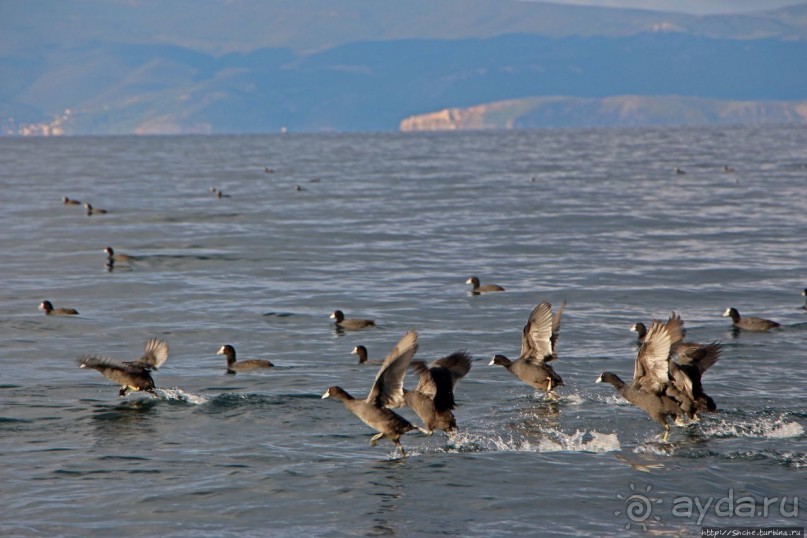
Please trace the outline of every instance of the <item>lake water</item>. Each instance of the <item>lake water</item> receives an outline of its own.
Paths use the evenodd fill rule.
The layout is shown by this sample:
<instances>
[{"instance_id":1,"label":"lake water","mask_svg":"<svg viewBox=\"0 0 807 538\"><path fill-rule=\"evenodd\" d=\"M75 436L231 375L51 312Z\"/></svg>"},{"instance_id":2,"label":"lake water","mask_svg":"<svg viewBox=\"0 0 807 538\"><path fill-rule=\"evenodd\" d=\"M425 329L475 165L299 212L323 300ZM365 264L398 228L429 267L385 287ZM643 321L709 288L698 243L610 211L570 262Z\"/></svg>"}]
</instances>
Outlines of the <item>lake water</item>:
<instances>
[{"instance_id":1,"label":"lake water","mask_svg":"<svg viewBox=\"0 0 807 538\"><path fill-rule=\"evenodd\" d=\"M724 129L709 128L460 133L0 139L0 305L0 485L0 534L7 536L618 536L635 534L699 536L702 525L804 526L807 521L807 398L805 370L807 315L801 293L807 283L807 130L800 128ZM473 354L473 369L457 386L459 435L408 433L402 440L409 457L399 458L391 443L367 444L374 433L336 401L319 398L328 386L338 384L358 398L367 395L378 366L357 366L353 346L364 343L373 359L383 358L410 327L420 332L417 359L432 360L462 348ZM689 341L724 343L722 358L703 378L720 411L661 440L661 427L595 379L606 369L630 380L636 349L632 323L666 318L674 310L685 319ZM566 382L554 404L498 366L487 366L493 353L518 356L522 328L531 309L542 300L567 302L555 368ZM96 372L77 368L76 357L87 353L134 360L152 336L168 339L171 357L154 376L159 395L118 396L118 387ZM222 344L233 344L241 358L269 358L277 367L260 373L226 375L224 358L215 354ZM783 324L770 333L733 333L722 313L728 307ZM328 316L338 307L349 317L374 318L378 328L337 334ZM471 296L465 281L471 275L506 288L504 293ZM43 299L81 311L77 317L47 317L36 309ZM62 195L89 202L110 212L87 217L82 207L61 205ZM106 269L104 246L139 258ZM215 198L212 185L231 197Z\"/></svg>"}]
</instances>

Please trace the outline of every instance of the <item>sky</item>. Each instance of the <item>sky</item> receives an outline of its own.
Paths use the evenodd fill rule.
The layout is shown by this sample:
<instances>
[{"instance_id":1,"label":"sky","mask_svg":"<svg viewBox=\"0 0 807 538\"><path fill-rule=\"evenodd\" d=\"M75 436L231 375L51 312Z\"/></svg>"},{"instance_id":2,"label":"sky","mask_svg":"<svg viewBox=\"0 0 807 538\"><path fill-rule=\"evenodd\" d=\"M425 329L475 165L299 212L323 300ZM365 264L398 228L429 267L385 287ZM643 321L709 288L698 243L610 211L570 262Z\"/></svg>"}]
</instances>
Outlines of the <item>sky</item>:
<instances>
[{"instance_id":1,"label":"sky","mask_svg":"<svg viewBox=\"0 0 807 538\"><path fill-rule=\"evenodd\" d=\"M679 12L700 15L757 11L767 10L795 4L804 3L804 0L543 0L558 4L573 5L589 5L603 7L618 7Z\"/></svg>"}]
</instances>

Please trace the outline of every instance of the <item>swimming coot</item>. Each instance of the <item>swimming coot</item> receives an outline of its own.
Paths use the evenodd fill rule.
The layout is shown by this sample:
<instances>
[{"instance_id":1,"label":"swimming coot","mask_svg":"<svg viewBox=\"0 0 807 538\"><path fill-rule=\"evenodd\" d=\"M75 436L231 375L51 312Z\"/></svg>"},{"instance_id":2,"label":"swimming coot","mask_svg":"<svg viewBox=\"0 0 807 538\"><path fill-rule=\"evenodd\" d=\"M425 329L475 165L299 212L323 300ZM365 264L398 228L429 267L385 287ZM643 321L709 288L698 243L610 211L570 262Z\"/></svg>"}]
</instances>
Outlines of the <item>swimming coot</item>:
<instances>
[{"instance_id":1,"label":"swimming coot","mask_svg":"<svg viewBox=\"0 0 807 538\"><path fill-rule=\"evenodd\" d=\"M109 212L105 209L95 208L89 203L85 203L84 206L86 209L86 214L89 216L96 214L105 214Z\"/></svg>"},{"instance_id":2,"label":"swimming coot","mask_svg":"<svg viewBox=\"0 0 807 538\"><path fill-rule=\"evenodd\" d=\"M269 360L253 359L238 361L236 361L236 352L234 347L230 345L224 345L218 350L217 355L225 355L227 362L227 373L232 374L239 372L243 372L252 370L269 368L274 366Z\"/></svg>"},{"instance_id":3,"label":"swimming coot","mask_svg":"<svg viewBox=\"0 0 807 538\"><path fill-rule=\"evenodd\" d=\"M113 263L116 262L124 262L134 261L137 257L122 253L116 253L112 247L108 246L103 250L107 255L107 260Z\"/></svg>"},{"instance_id":4,"label":"swimming coot","mask_svg":"<svg viewBox=\"0 0 807 538\"><path fill-rule=\"evenodd\" d=\"M358 345L354 347L351 353L358 356L358 364L367 365L377 364L381 364L383 362L379 360L368 360L368 353L367 348L363 345Z\"/></svg>"},{"instance_id":5,"label":"swimming coot","mask_svg":"<svg viewBox=\"0 0 807 538\"><path fill-rule=\"evenodd\" d=\"M480 281L478 277L472 276L466 280L466 284L472 285L471 293L475 295L491 292L505 291L504 287L494 284L480 285Z\"/></svg>"},{"instance_id":6,"label":"swimming coot","mask_svg":"<svg viewBox=\"0 0 807 538\"><path fill-rule=\"evenodd\" d=\"M47 315L78 315L79 313L76 309L70 308L61 308L55 309L50 301L46 300L41 302L38 308L42 311Z\"/></svg>"},{"instance_id":7,"label":"swimming coot","mask_svg":"<svg viewBox=\"0 0 807 538\"><path fill-rule=\"evenodd\" d=\"M766 331L770 329L780 327L780 324L774 321L756 317L741 317L737 309L730 307L725 310L722 317L730 317L732 320L733 326L739 329L751 331Z\"/></svg>"},{"instance_id":8,"label":"swimming coot","mask_svg":"<svg viewBox=\"0 0 807 538\"><path fill-rule=\"evenodd\" d=\"M340 329L349 330L358 330L370 327L375 326L374 320L368 319L349 319L345 318L344 313L340 310L335 310L329 317L335 320L335 326Z\"/></svg>"}]
</instances>

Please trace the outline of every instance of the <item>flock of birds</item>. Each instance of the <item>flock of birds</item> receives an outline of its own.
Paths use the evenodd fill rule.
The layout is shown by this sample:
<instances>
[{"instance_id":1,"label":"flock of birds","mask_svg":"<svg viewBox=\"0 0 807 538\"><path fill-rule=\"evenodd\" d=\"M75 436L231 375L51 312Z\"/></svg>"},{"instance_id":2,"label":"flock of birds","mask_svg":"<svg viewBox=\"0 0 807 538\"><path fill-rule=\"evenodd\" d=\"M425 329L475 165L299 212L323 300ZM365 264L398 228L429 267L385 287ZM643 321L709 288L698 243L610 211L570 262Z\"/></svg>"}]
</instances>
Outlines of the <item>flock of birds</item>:
<instances>
[{"instance_id":1,"label":"flock of birds","mask_svg":"<svg viewBox=\"0 0 807 538\"><path fill-rule=\"evenodd\" d=\"M457 429L454 392L456 385L471 369L471 356L465 351L454 352L429 364L413 360L418 346L417 330L407 331L380 365L368 395L362 399L356 399L339 386L331 386L321 397L337 399L363 422L378 433L371 438L372 447L382 438L388 438L405 455L400 437L414 429L431 436L436 428L452 435ZM684 321L674 311L666 321L653 320L649 328L641 322L632 327L640 345L634 364L633 379L628 383L612 372L603 372L595 382L611 384L621 397L644 411L664 428L663 441L668 439L671 419L678 425L698 421L700 413L717 411L716 403L703 390L702 375L719 360L722 345L717 342L703 344L685 341ZM543 301L532 310L523 329L519 356L514 361L501 354L494 355L489 364L502 366L518 379L545 394L546 400L558 400L557 389L565 384L551 363L558 358L557 347L565 301L553 315L551 303ZM164 364L169 354L169 344L160 338L146 341L144 354L135 361L120 361L97 355L84 355L78 359L79 366L96 370L119 386L121 398L132 391L142 391L157 395L151 372ZM257 359L238 361L234 346L224 344L216 354L226 356L228 374L274 367L270 361ZM777 322L755 317L742 317L735 308L727 308L722 316L730 317L735 330L766 331L781 326ZM375 327L374 319L347 318L340 309L330 315L337 331L354 331ZM477 277L471 275L466 282L472 295L505 291L503 287L493 284L482 285ZM38 307L47 315L79 315L73 308L56 308L46 299ZM422 421L423 426L416 426L392 409L410 407ZM136 257L117 253L110 247L105 247L108 263L133 261ZM359 344L351 351L358 356L360 364L373 364L365 347ZM415 389L404 389L404 376L409 369L419 376ZM807 287L801 294L807 296Z\"/></svg>"}]
</instances>

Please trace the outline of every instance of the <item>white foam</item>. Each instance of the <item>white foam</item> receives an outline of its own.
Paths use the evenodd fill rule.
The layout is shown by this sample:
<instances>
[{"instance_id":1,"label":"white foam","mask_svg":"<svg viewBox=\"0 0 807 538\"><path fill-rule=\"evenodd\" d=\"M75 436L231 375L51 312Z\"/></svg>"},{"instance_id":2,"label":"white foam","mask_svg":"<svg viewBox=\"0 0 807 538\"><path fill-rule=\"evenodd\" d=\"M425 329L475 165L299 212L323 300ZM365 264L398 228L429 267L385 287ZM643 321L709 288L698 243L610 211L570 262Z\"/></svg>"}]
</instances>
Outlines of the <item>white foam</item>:
<instances>
[{"instance_id":1,"label":"white foam","mask_svg":"<svg viewBox=\"0 0 807 538\"><path fill-rule=\"evenodd\" d=\"M176 387L173 389L155 388L155 391L162 399L182 401L197 405L203 404L208 402L209 398L202 396L189 393Z\"/></svg>"},{"instance_id":2,"label":"white foam","mask_svg":"<svg viewBox=\"0 0 807 538\"><path fill-rule=\"evenodd\" d=\"M767 418L745 421L721 421L704 426L703 430L706 435L717 437L738 437L761 438L779 439L799 437L804 434L804 428L800 423L793 421L788 422L784 415L777 418Z\"/></svg>"},{"instance_id":3,"label":"white foam","mask_svg":"<svg viewBox=\"0 0 807 538\"><path fill-rule=\"evenodd\" d=\"M466 432L456 434L449 442L449 450L464 451L519 452L545 453L552 452L584 452L601 453L621 450L621 445L616 434L583 431L577 430L572 435L553 429L543 431L544 435L536 444L527 439L510 437L506 438L496 435L488 435L470 434Z\"/></svg>"},{"instance_id":4,"label":"white foam","mask_svg":"<svg viewBox=\"0 0 807 538\"><path fill-rule=\"evenodd\" d=\"M792 438L801 436L804 432L804 427L800 424L796 422L790 422L779 425L777 425L768 433L767 437L774 438Z\"/></svg>"},{"instance_id":5,"label":"white foam","mask_svg":"<svg viewBox=\"0 0 807 538\"><path fill-rule=\"evenodd\" d=\"M572 434L556 431L545 432L552 437L544 437L539 444L539 452L569 451L576 452L586 452L601 453L621 450L621 446L616 433L610 434L593 431L594 432L582 431L578 430Z\"/></svg>"}]
</instances>

